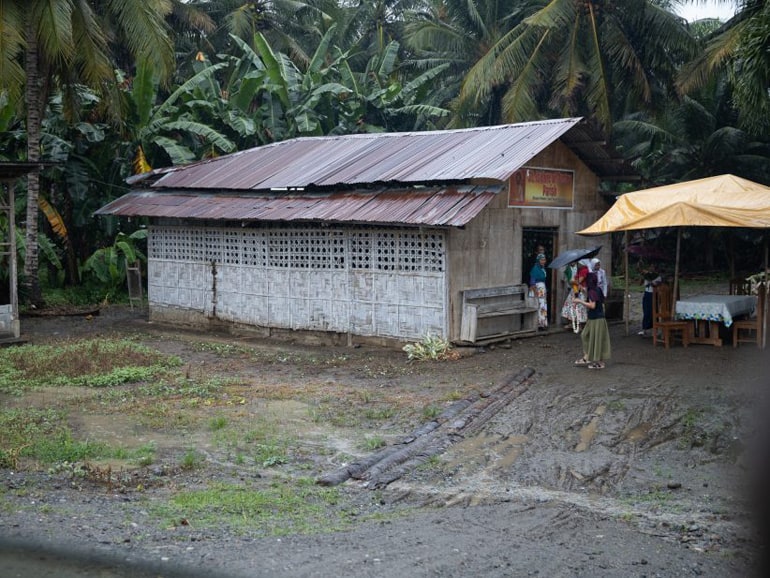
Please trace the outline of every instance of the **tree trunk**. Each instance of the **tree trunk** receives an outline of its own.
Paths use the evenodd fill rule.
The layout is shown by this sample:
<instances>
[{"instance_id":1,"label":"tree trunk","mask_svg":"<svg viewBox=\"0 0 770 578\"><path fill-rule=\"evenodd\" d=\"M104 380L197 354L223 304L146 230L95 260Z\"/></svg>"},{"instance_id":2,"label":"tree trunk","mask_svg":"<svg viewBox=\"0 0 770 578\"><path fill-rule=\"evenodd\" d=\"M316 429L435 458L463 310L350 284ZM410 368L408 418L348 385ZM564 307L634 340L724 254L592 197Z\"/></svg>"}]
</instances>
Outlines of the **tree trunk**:
<instances>
[{"instance_id":1,"label":"tree trunk","mask_svg":"<svg viewBox=\"0 0 770 578\"><path fill-rule=\"evenodd\" d=\"M26 230L25 236L26 242L26 253L24 265L24 275L25 299L27 303L35 305L42 305L42 296L39 282L38 219L39 214L38 201L40 183L38 171L34 170L28 174L27 185ZM40 85L38 61L38 48L35 30L28 19L26 32L27 38L27 44L25 56L26 85L25 92L27 108L27 159L31 164L40 161L40 130L41 120Z\"/></svg>"}]
</instances>

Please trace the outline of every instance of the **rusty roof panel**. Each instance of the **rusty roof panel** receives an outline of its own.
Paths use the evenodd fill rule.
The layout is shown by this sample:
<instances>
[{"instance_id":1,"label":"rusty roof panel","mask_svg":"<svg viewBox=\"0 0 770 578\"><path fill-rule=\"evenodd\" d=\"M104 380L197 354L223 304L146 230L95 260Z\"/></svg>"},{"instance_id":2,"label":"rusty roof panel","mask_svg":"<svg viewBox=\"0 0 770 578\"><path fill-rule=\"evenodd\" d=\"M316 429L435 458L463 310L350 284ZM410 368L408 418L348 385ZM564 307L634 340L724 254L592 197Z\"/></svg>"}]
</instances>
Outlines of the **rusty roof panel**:
<instances>
[{"instance_id":1,"label":"rusty roof panel","mask_svg":"<svg viewBox=\"0 0 770 578\"><path fill-rule=\"evenodd\" d=\"M276 188L325 188L343 185L350 186L378 183L408 183L413 184L466 181L470 179L486 179L504 182L516 170L579 123L581 119L571 118L458 130L303 137L270 144L177 168L162 174L152 186L158 188L208 190L268 190Z\"/></svg>"},{"instance_id":2,"label":"rusty roof panel","mask_svg":"<svg viewBox=\"0 0 770 578\"><path fill-rule=\"evenodd\" d=\"M414 189L366 191L320 194L299 193L239 195L195 193L173 193L153 191L140 191L129 193L98 210L95 214L102 215L209 220L250 221L311 221L392 224L396 223L420 226L463 226L479 213L503 188L499 186L463 186L434 188L414 191Z\"/></svg>"}]
</instances>

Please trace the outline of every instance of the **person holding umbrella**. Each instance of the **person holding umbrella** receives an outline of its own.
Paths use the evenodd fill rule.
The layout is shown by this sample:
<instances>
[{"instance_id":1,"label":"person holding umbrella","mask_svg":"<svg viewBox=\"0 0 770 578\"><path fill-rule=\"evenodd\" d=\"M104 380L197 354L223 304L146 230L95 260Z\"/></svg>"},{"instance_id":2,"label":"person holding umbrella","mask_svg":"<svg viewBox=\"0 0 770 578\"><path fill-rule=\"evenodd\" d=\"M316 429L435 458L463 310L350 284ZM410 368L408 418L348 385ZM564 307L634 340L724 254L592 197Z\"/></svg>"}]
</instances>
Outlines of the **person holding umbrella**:
<instances>
[{"instance_id":1,"label":"person holding umbrella","mask_svg":"<svg viewBox=\"0 0 770 578\"><path fill-rule=\"evenodd\" d=\"M530 295L537 298L538 302L538 330L546 330L548 326L548 312L546 282L547 277L546 266L546 257L544 253L537 254L535 263L530 271L529 282L529 287Z\"/></svg>"},{"instance_id":2,"label":"person holding umbrella","mask_svg":"<svg viewBox=\"0 0 770 578\"><path fill-rule=\"evenodd\" d=\"M583 289L585 275L588 271L588 265L581 262L597 255L601 249L601 245L589 248L574 249L563 251L552 260L548 267L554 269L566 266L571 266L576 264L576 269L577 273L576 278L570 280L570 285L578 285L572 289L568 288L567 295L561 311L562 316L569 321L569 325L565 325L566 329L572 327L574 332L578 333L580 325L586 321L586 312L584 307L577 305L572 299L579 291Z\"/></svg>"}]
</instances>

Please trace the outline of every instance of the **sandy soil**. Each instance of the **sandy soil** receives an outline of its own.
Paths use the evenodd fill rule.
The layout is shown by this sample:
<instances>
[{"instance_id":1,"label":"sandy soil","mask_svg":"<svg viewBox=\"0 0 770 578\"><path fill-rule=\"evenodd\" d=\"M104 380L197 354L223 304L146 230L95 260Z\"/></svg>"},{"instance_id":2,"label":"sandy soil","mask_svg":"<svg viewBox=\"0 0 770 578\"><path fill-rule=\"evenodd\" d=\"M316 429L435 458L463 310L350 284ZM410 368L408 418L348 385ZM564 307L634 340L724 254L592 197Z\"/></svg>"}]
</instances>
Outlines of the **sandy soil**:
<instances>
[{"instance_id":1,"label":"sandy soil","mask_svg":"<svg viewBox=\"0 0 770 578\"><path fill-rule=\"evenodd\" d=\"M419 409L432 404L445 408L458 398L483 399L512 376L529 369L514 398L471 435L458 436L426 467L416 467L376 491L364 480L343 483L343 505L364 520L345 531L275 536L231 531L228 527L162 526L147 515L148 501L167 498L173 490L250 473L202 437L195 439L207 452L206 466L192 474L174 473L173 482L149 487L143 493L106 491L105 487L69 484L63 475L29 471L0 470L0 571L5 576L536 576L758 576L764 544L759 525L767 519L764 500L758 500L753 486L764 484L764 435L770 356L753 346L675 346L667 350L620 324L611 325L613 357L605 370L593 371L572 364L580 354L579 336L561 329L489 348L466 348L452 361L408 362L403 351L367 347L325 347L181 332L147 323L145 311L111 307L96 317L27 318L22 323L23 336L33 343L82 336L134 333L149 345L181 357L189 371L239 377L246 413L267 410L266 402L248 392L279 383L299 391L322 386L328 395L387 396L419 410L349 428L307 420L307 407L281 406L301 437L320 448L303 470L320 477L370 453L352 443L363 434L381 436L390 444L404 439L425 421ZM83 414L82 430L126 439L141 432L114 414ZM235 344L270 354L257 363L216 355L193 344L212 341ZM169 436L147 476L178 459L190 441ZM34 403L53 404L69 393L39 393ZM6 397L3 404L23 403Z\"/></svg>"}]
</instances>

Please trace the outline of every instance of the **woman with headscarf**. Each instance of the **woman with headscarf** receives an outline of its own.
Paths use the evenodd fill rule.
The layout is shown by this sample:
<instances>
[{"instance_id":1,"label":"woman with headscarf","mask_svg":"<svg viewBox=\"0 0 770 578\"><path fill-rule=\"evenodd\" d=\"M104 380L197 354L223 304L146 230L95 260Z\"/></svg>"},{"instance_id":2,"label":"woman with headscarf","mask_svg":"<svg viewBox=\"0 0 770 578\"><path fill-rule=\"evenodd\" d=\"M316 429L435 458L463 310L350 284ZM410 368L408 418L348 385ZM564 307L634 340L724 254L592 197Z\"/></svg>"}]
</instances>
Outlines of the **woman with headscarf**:
<instances>
[{"instance_id":1,"label":"woman with headscarf","mask_svg":"<svg viewBox=\"0 0 770 578\"><path fill-rule=\"evenodd\" d=\"M539 253L536 257L536 261L530 272L529 285L530 292L538 301L538 330L546 330L548 326L547 292L546 287L547 272L546 271L546 258L544 253Z\"/></svg>"},{"instance_id":2,"label":"woman with headscarf","mask_svg":"<svg viewBox=\"0 0 770 578\"><path fill-rule=\"evenodd\" d=\"M591 271L586 277L587 295L585 299L575 298L576 302L582 303L588 310L588 318L585 326L581 334L581 340L583 348L583 357L575 361L575 365L586 366L590 369L604 369L606 360L611 358L611 348L609 331L604 312L604 297L598 285L597 275Z\"/></svg>"},{"instance_id":3,"label":"woman with headscarf","mask_svg":"<svg viewBox=\"0 0 770 578\"><path fill-rule=\"evenodd\" d=\"M591 265L590 270L596 273L597 277L597 282L600 289L601 289L605 299L608 297L609 287L609 280L606 272L601 266L601 261L597 258L593 258L590 262Z\"/></svg>"}]
</instances>

